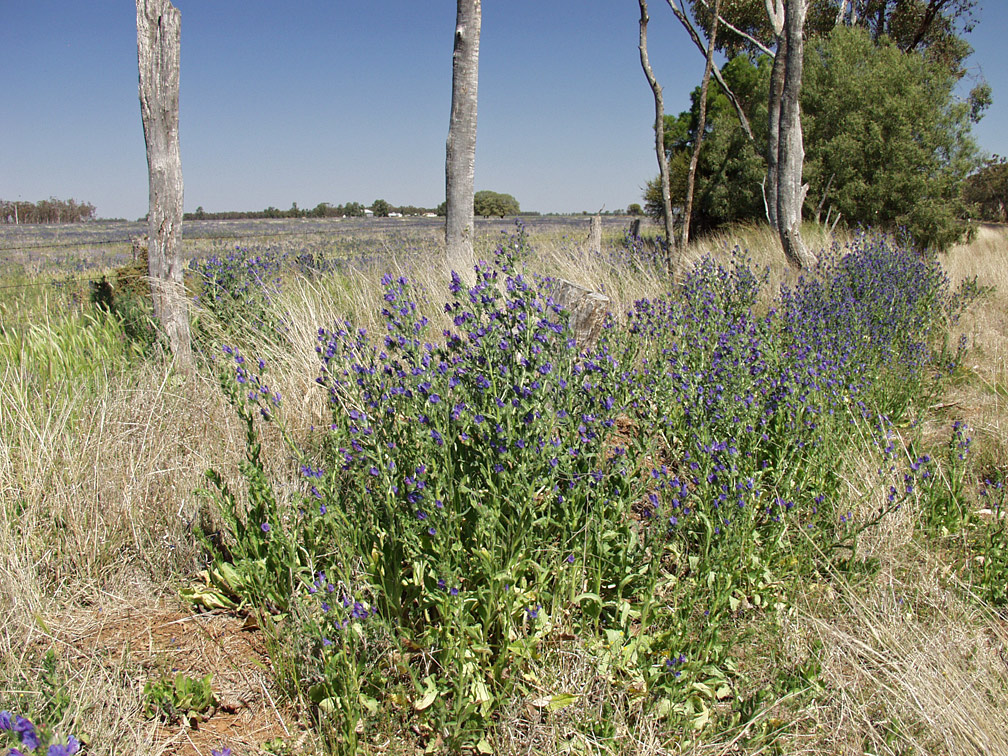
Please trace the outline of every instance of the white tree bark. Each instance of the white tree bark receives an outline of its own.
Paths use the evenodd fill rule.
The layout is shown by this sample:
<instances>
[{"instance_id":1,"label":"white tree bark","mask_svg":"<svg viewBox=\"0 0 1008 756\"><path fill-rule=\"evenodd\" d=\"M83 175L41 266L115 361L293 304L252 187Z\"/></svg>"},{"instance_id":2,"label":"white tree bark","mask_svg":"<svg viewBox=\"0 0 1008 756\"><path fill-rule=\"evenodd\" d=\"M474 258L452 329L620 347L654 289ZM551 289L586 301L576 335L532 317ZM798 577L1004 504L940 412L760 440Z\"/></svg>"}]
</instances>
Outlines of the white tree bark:
<instances>
[{"instance_id":1,"label":"white tree bark","mask_svg":"<svg viewBox=\"0 0 1008 756\"><path fill-rule=\"evenodd\" d=\"M768 221L774 230L778 229L777 207L778 189L778 162L781 102L787 53L786 38L783 31L784 17L783 0L777 0L776 7L771 0L767 0L766 8L775 37L776 47L771 73L768 101L768 139L766 159L767 165L767 174L764 186L764 199Z\"/></svg>"},{"instance_id":2,"label":"white tree bark","mask_svg":"<svg viewBox=\"0 0 1008 756\"><path fill-rule=\"evenodd\" d=\"M446 253L448 266L465 280L474 281L474 254L473 247L474 225L474 186L477 113L478 64L481 23L481 0L458 0L453 59L453 79L450 124L446 147Z\"/></svg>"},{"instance_id":3,"label":"white tree bark","mask_svg":"<svg viewBox=\"0 0 1008 756\"><path fill-rule=\"evenodd\" d=\"M783 86L781 91L777 161L777 228L786 258L792 266L801 269L815 264L816 259L803 242L800 232L803 205L809 186L802 182L804 152L799 100L803 73L803 30L809 0L786 0L784 23L784 43L786 47Z\"/></svg>"},{"instance_id":4,"label":"white tree bark","mask_svg":"<svg viewBox=\"0 0 1008 756\"><path fill-rule=\"evenodd\" d=\"M671 205L668 163L664 145L664 111L662 90L654 74L648 58L647 45L647 27L649 20L647 4L646 0L639 0L640 13L639 30L639 49L641 64L654 96L656 114L655 127L656 154L659 166L666 251L669 273L674 274L678 262L674 259L675 251L675 242L673 234L673 221Z\"/></svg>"},{"instance_id":5,"label":"white tree bark","mask_svg":"<svg viewBox=\"0 0 1008 756\"><path fill-rule=\"evenodd\" d=\"M149 233L148 266L155 315L162 325L174 358L182 366L191 365L191 350L187 300L184 287L181 251L181 230L183 207L183 185L179 140L180 12L167 0L137 0L137 40L140 102L149 174Z\"/></svg>"}]
</instances>

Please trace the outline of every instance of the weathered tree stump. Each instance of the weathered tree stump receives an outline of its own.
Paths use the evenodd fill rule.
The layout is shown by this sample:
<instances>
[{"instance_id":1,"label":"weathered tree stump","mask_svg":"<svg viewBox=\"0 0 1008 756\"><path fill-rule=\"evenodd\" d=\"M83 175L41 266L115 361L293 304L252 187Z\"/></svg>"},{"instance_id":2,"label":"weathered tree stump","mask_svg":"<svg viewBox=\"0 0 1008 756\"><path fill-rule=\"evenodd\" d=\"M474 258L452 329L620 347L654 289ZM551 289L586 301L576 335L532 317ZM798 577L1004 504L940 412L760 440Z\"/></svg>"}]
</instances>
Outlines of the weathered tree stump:
<instances>
[{"instance_id":1,"label":"weathered tree stump","mask_svg":"<svg viewBox=\"0 0 1008 756\"><path fill-rule=\"evenodd\" d=\"M149 240L147 235L138 235L140 236L130 237L132 252L132 259L135 264L141 260L147 265L149 245Z\"/></svg>"},{"instance_id":2,"label":"weathered tree stump","mask_svg":"<svg viewBox=\"0 0 1008 756\"><path fill-rule=\"evenodd\" d=\"M582 286L564 279L559 279L554 299L559 306L569 313L569 326L575 338L577 349L581 351L589 350L595 345L601 332L610 301L607 296L590 290Z\"/></svg>"}]
</instances>

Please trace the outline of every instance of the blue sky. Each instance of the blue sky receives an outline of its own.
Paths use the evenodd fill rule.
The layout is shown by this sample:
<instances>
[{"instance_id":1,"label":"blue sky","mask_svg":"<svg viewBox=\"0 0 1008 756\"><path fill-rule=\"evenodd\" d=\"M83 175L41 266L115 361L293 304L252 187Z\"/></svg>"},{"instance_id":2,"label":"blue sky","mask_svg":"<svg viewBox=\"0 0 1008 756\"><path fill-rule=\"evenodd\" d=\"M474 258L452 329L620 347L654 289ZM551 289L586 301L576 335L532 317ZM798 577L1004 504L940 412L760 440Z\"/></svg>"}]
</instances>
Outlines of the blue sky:
<instances>
[{"instance_id":1,"label":"blue sky","mask_svg":"<svg viewBox=\"0 0 1008 756\"><path fill-rule=\"evenodd\" d=\"M396 0L306 0L297 3L221 0L175 0L182 13L181 138L186 210L258 209L386 199L393 204L436 206L444 197L444 147L448 124L455 3ZM485 0L481 43L476 188L512 193L526 210L566 212L622 208L639 200L644 182L657 171L653 149L653 101L637 57L638 5L631 0ZM138 102L134 4L121 1L69 2L0 0L0 144L0 198L34 201L51 196L91 201L102 217L140 218L148 204L145 151ZM974 134L985 151L1008 155L1008 68L1003 62L1008 23L1006 3L981 0L978 26L969 39L975 50L970 70L987 76L995 101ZM648 50L664 91L667 113L684 110L704 64L664 2L652 0Z\"/></svg>"}]
</instances>

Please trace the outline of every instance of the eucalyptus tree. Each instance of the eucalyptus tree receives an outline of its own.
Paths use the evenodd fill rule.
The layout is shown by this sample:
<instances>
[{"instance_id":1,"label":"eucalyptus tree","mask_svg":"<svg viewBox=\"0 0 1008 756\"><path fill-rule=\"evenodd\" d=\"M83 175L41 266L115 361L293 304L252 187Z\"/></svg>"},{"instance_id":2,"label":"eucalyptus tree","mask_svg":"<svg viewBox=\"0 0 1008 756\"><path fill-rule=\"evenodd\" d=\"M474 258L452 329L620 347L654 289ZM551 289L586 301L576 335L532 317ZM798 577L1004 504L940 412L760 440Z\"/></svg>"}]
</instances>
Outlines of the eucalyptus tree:
<instances>
[{"instance_id":1,"label":"eucalyptus tree","mask_svg":"<svg viewBox=\"0 0 1008 756\"><path fill-rule=\"evenodd\" d=\"M166 334L171 351L178 364L189 367L192 360L187 301L184 288L181 243L183 204L183 184L179 146L180 11L167 0L137 0L137 39L140 105L146 146L149 182L148 245L148 266L154 311Z\"/></svg>"},{"instance_id":2,"label":"eucalyptus tree","mask_svg":"<svg viewBox=\"0 0 1008 756\"><path fill-rule=\"evenodd\" d=\"M453 76L450 123L446 147L446 255L449 268L468 278L473 275L474 197L475 158L477 119L478 60L481 25L481 0L458 0L453 59Z\"/></svg>"},{"instance_id":3,"label":"eucalyptus tree","mask_svg":"<svg viewBox=\"0 0 1008 756\"><path fill-rule=\"evenodd\" d=\"M776 51L771 76L768 107L767 198L768 217L778 233L785 256L792 266L800 269L814 264L816 259L801 238L800 228L803 205L809 186L801 181L805 155L800 110L800 96L803 72L804 46L803 35L809 0L766 0L766 8L776 39Z\"/></svg>"},{"instance_id":4,"label":"eucalyptus tree","mask_svg":"<svg viewBox=\"0 0 1008 756\"><path fill-rule=\"evenodd\" d=\"M653 94L656 115L654 129L655 133L656 155L658 160L662 215L665 236L666 256L670 274L675 272L677 262L674 258L675 245L673 233L673 219L671 205L668 163L665 150L664 127L664 107L662 89L657 80L650 64L647 48L647 28L649 21L648 8L646 0L639 0L640 15L639 26L639 52L642 67Z\"/></svg>"}]
</instances>

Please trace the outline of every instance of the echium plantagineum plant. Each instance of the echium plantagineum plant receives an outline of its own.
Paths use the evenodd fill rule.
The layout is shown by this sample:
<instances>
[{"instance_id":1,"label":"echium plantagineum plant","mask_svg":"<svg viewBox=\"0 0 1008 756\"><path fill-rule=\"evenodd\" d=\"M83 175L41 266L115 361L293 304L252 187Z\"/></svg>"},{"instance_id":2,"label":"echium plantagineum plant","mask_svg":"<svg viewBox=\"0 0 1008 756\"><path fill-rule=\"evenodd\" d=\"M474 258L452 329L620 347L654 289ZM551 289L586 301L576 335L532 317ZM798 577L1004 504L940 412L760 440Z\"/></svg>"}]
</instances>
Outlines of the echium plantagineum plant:
<instances>
[{"instance_id":1,"label":"echium plantagineum plant","mask_svg":"<svg viewBox=\"0 0 1008 756\"><path fill-rule=\"evenodd\" d=\"M285 327L275 310L275 301L282 288L283 273L289 255L272 249L251 249L239 246L225 255L214 255L202 260L191 260L190 267L198 275L199 285L196 302L214 315L217 320L227 328L232 338L245 340L271 338L283 331ZM202 323L197 319L197 330Z\"/></svg>"},{"instance_id":2,"label":"echium plantagineum plant","mask_svg":"<svg viewBox=\"0 0 1008 756\"><path fill-rule=\"evenodd\" d=\"M601 563L602 529L617 526L630 477L625 448L610 444L622 403L617 361L609 355L606 338L591 353L580 355L565 324L565 314L551 300L552 280L530 280L513 266L513 251L501 246L493 264L479 264L475 286L466 288L456 274L449 289L453 300L444 306L454 325L436 345L427 340L428 321L418 314L406 279L385 277L384 333L377 347L349 325L319 334L323 371L320 381L329 389L333 412L330 486L341 501L352 502L358 550L364 555L381 552L374 577L384 588L378 600L380 613L414 626L437 613L443 584L481 595L474 609L484 617L489 641L500 647L507 642L513 609L500 605L504 585L539 585L543 569L573 552Z\"/></svg>"},{"instance_id":3,"label":"echium plantagineum plant","mask_svg":"<svg viewBox=\"0 0 1008 756\"><path fill-rule=\"evenodd\" d=\"M9 749L6 756L27 756L34 754L49 756L71 756L78 753L81 748L80 741L72 735L68 736L65 743L56 742L55 736L48 728L35 726L27 717L13 714L9 711L0 711L0 740L5 739Z\"/></svg>"},{"instance_id":4,"label":"echium plantagineum plant","mask_svg":"<svg viewBox=\"0 0 1008 756\"><path fill-rule=\"evenodd\" d=\"M942 338L960 305L937 266L885 240L859 239L782 293L775 308L756 309L768 277L738 255L727 268L703 259L672 294L636 302L623 327L610 318L596 346L580 352L553 297L554 280L527 276L517 262L523 252L521 236L476 268L472 287L453 275L444 309L451 325L435 338L406 278L384 277L383 330L372 335L348 322L317 332L322 384L330 398L331 422L311 461L303 456L304 497L294 512L280 512L263 470L253 424L257 410L269 421L280 399L235 349L232 397L249 429L250 512L239 518L234 497L222 488L236 547L270 584L265 594L283 609L282 594L300 581L303 592L289 604L307 620L315 665L308 679L312 697L345 724L345 742L353 743L363 702L378 697L382 683L367 677L378 665L372 640L383 632L423 649L427 677L414 681L417 707L455 707L440 722L489 721L500 692L514 681L514 649L534 640L563 612L574 626L588 629L620 624L620 607L648 604L660 567L717 577L718 589L696 582L696 595L676 597L685 605L704 604L712 626L729 606L732 590L748 588L792 550L779 548L785 538L811 552L857 532L847 508L840 512L838 458L858 438L887 435L894 415L921 398L946 366ZM670 680L704 656L666 668L665 659L683 659L683 649L670 646L656 663ZM288 570L259 569L259 564L287 564ZM893 380L903 393L891 397Z\"/></svg>"},{"instance_id":5,"label":"echium plantagineum plant","mask_svg":"<svg viewBox=\"0 0 1008 756\"><path fill-rule=\"evenodd\" d=\"M776 532L781 530L781 513L793 509L788 490L800 476L793 462L803 434L778 432L781 359L773 341L774 312L759 317L752 312L767 272L755 273L746 259L737 254L727 269L706 258L698 263L674 294L636 302L628 317L628 330L640 343L639 389L633 408L639 423L654 426L664 436L665 465L656 479L662 482L656 491L676 540L685 540L689 549L707 554L729 534L746 539L758 527Z\"/></svg>"},{"instance_id":6,"label":"echium plantagineum plant","mask_svg":"<svg viewBox=\"0 0 1008 756\"><path fill-rule=\"evenodd\" d=\"M286 256L273 250L267 249L257 251L239 246L225 255L214 255L202 260L193 260L190 267L199 274L202 285L203 299L215 302L228 301L244 301L261 298L268 300L278 292L281 284L281 274Z\"/></svg>"},{"instance_id":7,"label":"echium plantagineum plant","mask_svg":"<svg viewBox=\"0 0 1008 756\"><path fill-rule=\"evenodd\" d=\"M823 503L837 491L836 458L853 437L852 424L903 413L912 402L926 399L946 365L943 337L968 298L969 288L952 295L941 267L884 237L865 237L825 257L818 269L782 291L777 306L760 317L753 312L766 276L755 273L748 261L736 255L727 269L704 258L686 277L676 294L637 302L628 317L628 329L637 340L642 357L633 407L641 423L651 423L663 433L668 476L658 492L664 502L678 507L676 534L704 553L728 534L744 540L755 530L764 530L764 544L781 534L788 517L831 538L832 522Z\"/></svg>"},{"instance_id":8,"label":"echium plantagineum plant","mask_svg":"<svg viewBox=\"0 0 1008 756\"><path fill-rule=\"evenodd\" d=\"M528 277L515 264L521 241L498 248L493 263L479 263L471 288L453 274L446 311L453 324L434 342L404 278L384 277L384 331L373 344L369 334L350 325L319 331L320 381L328 389L332 407L325 480L315 487L327 512L340 507L353 524L346 536L368 571L377 615L410 631L417 640L447 655L437 659L446 671L463 660L448 657L471 645L481 647L498 674L504 669L508 644L575 593L571 564L578 566L581 583L598 596L637 589L627 577L646 553L629 532L630 508L642 487L626 445L645 442L640 438L617 441L617 423L626 395L611 326L592 350L580 354L566 323L566 314L551 300L555 281ZM472 680L470 694L482 702L487 681Z\"/></svg>"},{"instance_id":9,"label":"echium plantagineum plant","mask_svg":"<svg viewBox=\"0 0 1008 756\"><path fill-rule=\"evenodd\" d=\"M938 261L899 244L890 236L864 233L845 249L837 249L822 258L811 277L801 279L796 287L781 292L781 319L784 347L800 357L794 361L797 369L815 368L815 361L829 360L828 368L838 382L839 394L848 400L856 395L867 411L880 412L895 422L915 400L923 399L935 389L935 372L941 373L957 361L959 352L949 355L946 341L949 331L977 292L975 280L965 281L955 292Z\"/></svg>"}]
</instances>

